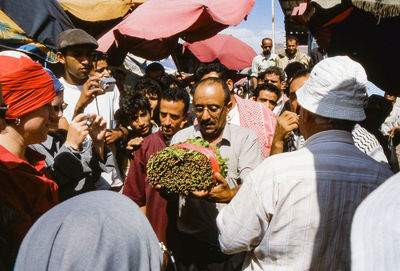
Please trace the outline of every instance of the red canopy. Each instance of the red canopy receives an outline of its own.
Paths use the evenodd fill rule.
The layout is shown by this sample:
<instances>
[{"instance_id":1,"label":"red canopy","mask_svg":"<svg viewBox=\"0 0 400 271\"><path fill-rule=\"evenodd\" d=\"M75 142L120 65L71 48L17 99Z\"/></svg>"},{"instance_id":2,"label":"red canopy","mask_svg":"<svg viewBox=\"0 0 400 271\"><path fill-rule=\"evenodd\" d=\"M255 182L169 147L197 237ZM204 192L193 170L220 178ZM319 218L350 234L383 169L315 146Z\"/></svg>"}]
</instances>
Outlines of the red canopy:
<instances>
[{"instance_id":1,"label":"red canopy","mask_svg":"<svg viewBox=\"0 0 400 271\"><path fill-rule=\"evenodd\" d=\"M129 51L138 56L151 60L158 60L168 56L177 43L179 37L186 41L191 42L209 38L230 25L238 25L250 12L254 4L254 0L237 0L233 3L229 0L149 0L140 6L129 15L120 23L104 35L98 40L99 44L99 50L105 52L116 51L125 52Z\"/></svg>"},{"instance_id":2,"label":"red canopy","mask_svg":"<svg viewBox=\"0 0 400 271\"><path fill-rule=\"evenodd\" d=\"M183 48L187 48L202 62L211 62L217 59L224 65L229 69L234 70L241 70L251 66L253 58L257 55L253 48L248 45L240 40L231 35L218 34L206 40L199 41L192 43L185 43Z\"/></svg>"}]
</instances>

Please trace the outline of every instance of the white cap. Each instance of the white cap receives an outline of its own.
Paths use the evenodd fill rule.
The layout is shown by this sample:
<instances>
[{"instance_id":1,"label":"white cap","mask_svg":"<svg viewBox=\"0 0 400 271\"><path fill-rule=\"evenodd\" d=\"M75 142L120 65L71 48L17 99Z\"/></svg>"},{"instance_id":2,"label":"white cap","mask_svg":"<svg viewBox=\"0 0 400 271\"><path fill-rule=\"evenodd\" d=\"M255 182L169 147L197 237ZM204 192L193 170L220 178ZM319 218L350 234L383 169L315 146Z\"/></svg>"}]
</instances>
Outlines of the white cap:
<instances>
[{"instance_id":1,"label":"white cap","mask_svg":"<svg viewBox=\"0 0 400 271\"><path fill-rule=\"evenodd\" d=\"M367 96L366 92L367 78L364 68L358 63L345 56L337 56L335 57L327 58L318 63L312 70L309 78L301 88L296 93L299 104L305 109L313 113L324 117L355 121L361 121L366 118L363 106Z\"/></svg>"}]
</instances>

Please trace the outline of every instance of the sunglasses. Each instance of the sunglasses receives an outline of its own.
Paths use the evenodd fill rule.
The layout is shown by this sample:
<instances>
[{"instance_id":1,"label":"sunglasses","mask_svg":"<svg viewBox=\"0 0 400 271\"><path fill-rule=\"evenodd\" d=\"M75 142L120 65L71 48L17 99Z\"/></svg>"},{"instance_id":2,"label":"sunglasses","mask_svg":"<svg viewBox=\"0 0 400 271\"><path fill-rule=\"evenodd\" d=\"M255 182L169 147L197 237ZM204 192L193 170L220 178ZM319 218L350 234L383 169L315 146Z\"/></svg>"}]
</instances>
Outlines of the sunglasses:
<instances>
[{"instance_id":1,"label":"sunglasses","mask_svg":"<svg viewBox=\"0 0 400 271\"><path fill-rule=\"evenodd\" d=\"M0 107L0 118L5 119L6 115L8 111L8 105L7 105L3 103Z\"/></svg>"},{"instance_id":2,"label":"sunglasses","mask_svg":"<svg viewBox=\"0 0 400 271\"><path fill-rule=\"evenodd\" d=\"M56 112L63 111L67 108L68 104L64 103L63 104L59 106L55 105L57 106L53 106L53 108L55 111Z\"/></svg>"}]
</instances>

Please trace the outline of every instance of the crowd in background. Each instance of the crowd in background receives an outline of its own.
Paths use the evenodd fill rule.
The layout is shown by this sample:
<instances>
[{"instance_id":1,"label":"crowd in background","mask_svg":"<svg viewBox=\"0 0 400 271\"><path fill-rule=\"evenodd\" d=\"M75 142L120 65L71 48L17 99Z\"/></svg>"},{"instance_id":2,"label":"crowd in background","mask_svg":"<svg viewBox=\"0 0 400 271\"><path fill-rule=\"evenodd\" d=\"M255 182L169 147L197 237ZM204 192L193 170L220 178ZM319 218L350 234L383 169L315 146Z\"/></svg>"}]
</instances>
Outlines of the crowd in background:
<instances>
[{"instance_id":1,"label":"crowd in background","mask_svg":"<svg viewBox=\"0 0 400 271\"><path fill-rule=\"evenodd\" d=\"M132 85L126 85L126 71L119 67L108 67L106 55L96 51L97 40L80 28L63 31L57 38L57 57L65 72L59 78L23 53L12 51L0 51L0 130L0 270L198 270L351 270L388 270L397 266L395 250L389 257L383 250L396 244L395 224L382 226L374 215L384 222L395 213L396 196L397 177L389 178L399 170L398 151L400 124L400 100L391 96L366 95L367 77L363 67L346 56L330 57L322 50L314 50L309 57L299 51L297 37L287 36L285 50L276 54L272 53L272 39L266 38L261 41L262 53L254 58L250 72L243 81L238 79L238 71L230 70L217 60L211 63L200 63L194 75L184 80L178 76L166 74L163 66L155 62L146 67L145 74ZM153 187L147 181L146 165L151 155L171 145L191 138L204 138L214 148L218 147L223 158L229 158L227 176L216 173L217 185L208 191L197 191L186 197L166 193L161 186Z\"/></svg>"}]
</instances>

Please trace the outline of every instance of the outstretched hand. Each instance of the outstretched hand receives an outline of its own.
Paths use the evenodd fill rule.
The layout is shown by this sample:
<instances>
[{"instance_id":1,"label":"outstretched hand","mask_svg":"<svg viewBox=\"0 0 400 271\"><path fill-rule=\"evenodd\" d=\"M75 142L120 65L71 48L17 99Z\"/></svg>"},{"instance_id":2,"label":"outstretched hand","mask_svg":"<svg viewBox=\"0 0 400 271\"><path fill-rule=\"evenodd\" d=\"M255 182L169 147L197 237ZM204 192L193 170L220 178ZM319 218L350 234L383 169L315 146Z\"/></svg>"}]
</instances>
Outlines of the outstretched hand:
<instances>
[{"instance_id":1,"label":"outstretched hand","mask_svg":"<svg viewBox=\"0 0 400 271\"><path fill-rule=\"evenodd\" d=\"M65 143L66 146L69 146L77 150L79 149L83 141L88 134L89 132L89 128L86 121L86 116L83 114L79 114L73 119L69 125L68 130L67 137Z\"/></svg>"},{"instance_id":2,"label":"outstretched hand","mask_svg":"<svg viewBox=\"0 0 400 271\"><path fill-rule=\"evenodd\" d=\"M107 123L102 117L95 114L88 114L91 119L91 124L89 128L89 134L92 139L93 143L104 143L104 141L106 130Z\"/></svg>"},{"instance_id":3,"label":"outstretched hand","mask_svg":"<svg viewBox=\"0 0 400 271\"><path fill-rule=\"evenodd\" d=\"M129 151L133 151L139 149L143 141L143 137L136 137L132 139L127 142L126 150L127 149Z\"/></svg>"},{"instance_id":4,"label":"outstretched hand","mask_svg":"<svg viewBox=\"0 0 400 271\"><path fill-rule=\"evenodd\" d=\"M116 141L124 136L122 130L118 129L108 129L106 132L105 138L105 142L106 144L110 144Z\"/></svg>"},{"instance_id":5,"label":"outstretched hand","mask_svg":"<svg viewBox=\"0 0 400 271\"><path fill-rule=\"evenodd\" d=\"M240 186L237 187L233 189L230 189L229 185L225 178L218 172L214 174L217 182L217 185L209 190L193 191L192 194L195 197L200 198L214 202L223 203L227 203L231 201L231 200L236 194L239 189Z\"/></svg>"}]
</instances>

